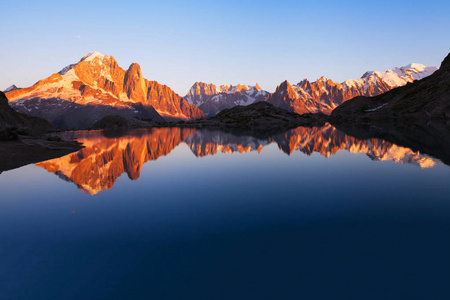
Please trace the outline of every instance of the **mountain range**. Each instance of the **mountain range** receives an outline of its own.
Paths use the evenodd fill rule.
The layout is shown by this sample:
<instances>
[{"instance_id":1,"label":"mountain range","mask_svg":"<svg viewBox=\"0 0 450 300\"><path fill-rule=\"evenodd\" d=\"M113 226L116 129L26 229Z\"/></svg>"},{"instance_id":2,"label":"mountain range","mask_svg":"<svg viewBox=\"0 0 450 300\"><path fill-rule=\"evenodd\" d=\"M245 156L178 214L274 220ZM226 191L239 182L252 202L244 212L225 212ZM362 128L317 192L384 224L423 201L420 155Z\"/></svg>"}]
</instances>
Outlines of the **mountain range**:
<instances>
[{"instance_id":1,"label":"mountain range","mask_svg":"<svg viewBox=\"0 0 450 300\"><path fill-rule=\"evenodd\" d=\"M75 128L88 127L103 117L109 114L117 114L155 120L164 121L161 116L170 118L185 119L192 119L204 117L203 113L194 105L190 104L167 86L154 81L149 81L144 78L140 66L136 63L131 64L126 71L120 67L114 57L94 52L83 57L78 63L70 65L27 88L17 89L12 88L7 94L11 107L20 112L42 117L48 120L57 127L69 127L73 123L66 124L68 120L89 117L89 121L81 124L76 124Z\"/></svg>"},{"instance_id":2,"label":"mountain range","mask_svg":"<svg viewBox=\"0 0 450 300\"><path fill-rule=\"evenodd\" d=\"M266 100L274 105L299 114L321 112L326 114L330 114L332 110L344 102L357 96L365 96L372 97L383 93L392 89L429 76L435 72L438 68L434 67L429 67L419 64L414 63L400 68L394 68L385 72L371 71L365 72L360 79L352 79L339 83L333 81L324 77L321 77L315 81L311 82L305 79L295 85L291 85L288 81L284 81L279 85L274 93L270 94Z\"/></svg>"},{"instance_id":3,"label":"mountain range","mask_svg":"<svg viewBox=\"0 0 450 300\"><path fill-rule=\"evenodd\" d=\"M222 110L236 106L246 106L261 101L266 101L276 106L300 114L321 112L329 115L332 110L344 102L356 96L376 96L392 89L429 76L439 68L429 67L421 64L413 63L406 66L382 72L374 71L368 71L359 79L352 79L339 83L333 81L322 76L313 83L305 79L292 86L287 80L281 83L273 94L261 89L258 84L254 86L240 85L235 86L229 85L223 85L219 87L213 84L198 82L194 84L185 97L188 102L197 106L208 116L213 116Z\"/></svg>"},{"instance_id":4,"label":"mountain range","mask_svg":"<svg viewBox=\"0 0 450 300\"><path fill-rule=\"evenodd\" d=\"M129 118L149 119L159 122L175 120L191 120L215 115L225 109L237 106L245 106L258 102L266 101L276 106L298 114L322 112L329 115L332 110L346 101L357 96L376 96L392 89L426 77L434 73L439 68L429 67L415 63L383 72L368 71L359 79L353 79L338 83L324 77L312 82L305 79L293 86L287 81L282 82L273 93L262 90L258 84L251 86L242 84L218 86L197 81L183 98L167 86L144 78L140 66L136 63L131 64L126 71L119 66L114 57L94 52L83 57L78 63L72 64L27 88L18 88L14 85L6 90L10 106L17 111L46 119L54 126L60 128L84 129L89 128L103 117L114 114Z\"/></svg>"}]
</instances>

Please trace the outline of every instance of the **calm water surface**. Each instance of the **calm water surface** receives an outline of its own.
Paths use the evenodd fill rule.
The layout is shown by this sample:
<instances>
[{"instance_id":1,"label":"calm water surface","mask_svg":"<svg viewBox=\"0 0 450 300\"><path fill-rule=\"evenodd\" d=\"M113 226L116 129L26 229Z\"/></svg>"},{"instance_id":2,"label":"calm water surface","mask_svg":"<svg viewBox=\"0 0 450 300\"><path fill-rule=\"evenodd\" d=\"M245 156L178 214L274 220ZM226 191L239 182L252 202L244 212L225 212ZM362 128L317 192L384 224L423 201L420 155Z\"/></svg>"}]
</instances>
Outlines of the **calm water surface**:
<instances>
[{"instance_id":1,"label":"calm water surface","mask_svg":"<svg viewBox=\"0 0 450 300\"><path fill-rule=\"evenodd\" d=\"M119 138L100 132L66 133L65 138L77 137L87 147L77 153L0 174L0 299L446 299L450 292L450 167L431 157L379 139L359 140L346 135L327 124L324 128L297 128L281 134L265 137L190 129L157 129L132 132Z\"/></svg>"}]
</instances>

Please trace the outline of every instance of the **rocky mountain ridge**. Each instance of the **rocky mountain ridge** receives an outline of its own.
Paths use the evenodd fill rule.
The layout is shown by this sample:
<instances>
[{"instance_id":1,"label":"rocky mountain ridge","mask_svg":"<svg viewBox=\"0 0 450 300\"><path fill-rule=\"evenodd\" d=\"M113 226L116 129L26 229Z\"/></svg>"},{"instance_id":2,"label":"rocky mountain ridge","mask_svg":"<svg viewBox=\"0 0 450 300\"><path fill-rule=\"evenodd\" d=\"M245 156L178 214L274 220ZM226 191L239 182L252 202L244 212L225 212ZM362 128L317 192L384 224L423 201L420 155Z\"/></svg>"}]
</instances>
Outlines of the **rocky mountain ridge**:
<instances>
[{"instance_id":1,"label":"rocky mountain ridge","mask_svg":"<svg viewBox=\"0 0 450 300\"><path fill-rule=\"evenodd\" d=\"M385 72L371 71L364 73L360 79L353 79L347 80L341 83L335 82L322 76L314 82L310 82L306 78L294 86L287 81L282 82L277 88L275 92L271 94L267 97L266 101L276 106L299 114L320 112L328 114L334 109L346 101L357 96L376 96L397 87L405 85L414 81L422 79L434 73L438 68L414 63L400 68L394 68Z\"/></svg>"}]
</instances>

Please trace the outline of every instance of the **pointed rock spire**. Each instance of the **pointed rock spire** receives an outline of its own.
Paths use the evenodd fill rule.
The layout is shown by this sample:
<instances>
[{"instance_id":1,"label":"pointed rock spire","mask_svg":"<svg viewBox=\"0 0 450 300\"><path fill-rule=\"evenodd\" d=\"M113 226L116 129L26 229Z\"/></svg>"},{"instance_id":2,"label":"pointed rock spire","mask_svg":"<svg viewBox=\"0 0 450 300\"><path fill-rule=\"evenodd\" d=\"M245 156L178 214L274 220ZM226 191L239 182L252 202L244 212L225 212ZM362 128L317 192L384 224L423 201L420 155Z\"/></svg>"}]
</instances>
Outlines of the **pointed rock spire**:
<instances>
[{"instance_id":1,"label":"pointed rock spire","mask_svg":"<svg viewBox=\"0 0 450 300\"><path fill-rule=\"evenodd\" d=\"M132 63L128 69L125 74L123 88L124 92L127 94L128 98L133 100L134 102L138 102L145 103L147 94L146 83L141 71L140 65L136 63Z\"/></svg>"}]
</instances>

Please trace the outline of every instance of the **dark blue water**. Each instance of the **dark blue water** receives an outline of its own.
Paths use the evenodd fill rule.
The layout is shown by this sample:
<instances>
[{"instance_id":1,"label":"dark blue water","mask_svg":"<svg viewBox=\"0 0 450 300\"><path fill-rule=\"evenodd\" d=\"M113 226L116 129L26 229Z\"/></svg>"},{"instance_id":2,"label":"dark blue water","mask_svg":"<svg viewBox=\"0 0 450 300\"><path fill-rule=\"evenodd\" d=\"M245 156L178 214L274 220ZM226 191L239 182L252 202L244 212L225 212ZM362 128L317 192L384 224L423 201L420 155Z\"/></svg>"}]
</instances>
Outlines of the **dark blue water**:
<instances>
[{"instance_id":1,"label":"dark blue water","mask_svg":"<svg viewBox=\"0 0 450 300\"><path fill-rule=\"evenodd\" d=\"M419 153L380 140L360 141L327 129L326 133L307 131L292 132L268 138L258 138L214 132L155 130L118 138L106 138L99 133L83 134L79 139L89 145L84 150L65 158L5 172L0 175L0 299L447 299L450 292L450 167Z\"/></svg>"}]
</instances>

